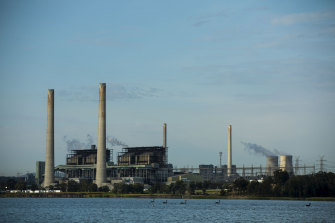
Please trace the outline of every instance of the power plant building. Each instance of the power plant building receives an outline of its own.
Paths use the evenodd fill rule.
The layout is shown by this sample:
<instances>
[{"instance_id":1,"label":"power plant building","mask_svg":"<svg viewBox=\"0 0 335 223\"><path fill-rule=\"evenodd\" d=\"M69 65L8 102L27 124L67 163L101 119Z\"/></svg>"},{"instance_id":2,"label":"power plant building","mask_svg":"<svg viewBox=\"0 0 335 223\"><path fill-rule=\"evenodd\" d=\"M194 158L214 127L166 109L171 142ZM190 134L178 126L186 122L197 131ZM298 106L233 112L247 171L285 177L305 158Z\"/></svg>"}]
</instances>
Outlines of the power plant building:
<instances>
[{"instance_id":1,"label":"power plant building","mask_svg":"<svg viewBox=\"0 0 335 223\"><path fill-rule=\"evenodd\" d=\"M290 155L281 155L280 158L280 168L282 171L286 171L290 174L293 174L293 167L292 156Z\"/></svg>"},{"instance_id":2,"label":"power plant building","mask_svg":"<svg viewBox=\"0 0 335 223\"><path fill-rule=\"evenodd\" d=\"M172 170L172 165L166 163L165 156L165 148L157 146L155 147L129 147L123 148L123 152L119 153L118 158L118 164L114 165L108 158L106 161L106 182L123 178L141 178L144 183L148 184L160 182L166 182L168 177L173 175ZM94 180L96 177L96 162L97 150L92 149L90 150L75 150L68 154L66 165L60 165L55 168L57 170L65 173L67 178L72 178L80 181L84 179L89 180ZM106 149L106 157L110 157L110 150Z\"/></svg>"},{"instance_id":3,"label":"power plant building","mask_svg":"<svg viewBox=\"0 0 335 223\"><path fill-rule=\"evenodd\" d=\"M266 159L266 173L264 173L268 176L273 176L273 172L277 170L278 170L278 156L267 156Z\"/></svg>"}]
</instances>

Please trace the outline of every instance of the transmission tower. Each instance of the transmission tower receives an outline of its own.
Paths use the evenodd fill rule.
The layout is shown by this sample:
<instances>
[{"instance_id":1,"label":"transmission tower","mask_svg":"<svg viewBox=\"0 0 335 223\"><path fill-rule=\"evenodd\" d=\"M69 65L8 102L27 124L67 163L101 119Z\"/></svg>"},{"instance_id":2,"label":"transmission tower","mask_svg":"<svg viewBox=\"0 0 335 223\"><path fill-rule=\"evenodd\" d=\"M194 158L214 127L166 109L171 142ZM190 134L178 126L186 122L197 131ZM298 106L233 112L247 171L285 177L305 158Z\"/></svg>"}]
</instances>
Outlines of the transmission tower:
<instances>
[{"instance_id":1,"label":"transmission tower","mask_svg":"<svg viewBox=\"0 0 335 223\"><path fill-rule=\"evenodd\" d=\"M295 175L298 175L299 171L299 156L298 156L295 161Z\"/></svg>"},{"instance_id":2,"label":"transmission tower","mask_svg":"<svg viewBox=\"0 0 335 223\"><path fill-rule=\"evenodd\" d=\"M320 171L323 172L324 172L324 161L328 161L326 160L324 160L324 156L321 156L320 161Z\"/></svg>"}]
</instances>

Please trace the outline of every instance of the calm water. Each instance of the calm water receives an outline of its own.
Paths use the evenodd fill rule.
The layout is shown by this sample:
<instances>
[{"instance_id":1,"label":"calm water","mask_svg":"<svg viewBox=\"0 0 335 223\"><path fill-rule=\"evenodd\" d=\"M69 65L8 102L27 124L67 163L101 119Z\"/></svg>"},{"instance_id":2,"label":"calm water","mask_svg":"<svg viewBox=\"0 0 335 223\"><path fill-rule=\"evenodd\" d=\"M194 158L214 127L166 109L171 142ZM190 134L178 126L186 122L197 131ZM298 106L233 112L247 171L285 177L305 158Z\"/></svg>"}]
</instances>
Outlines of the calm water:
<instances>
[{"instance_id":1,"label":"calm water","mask_svg":"<svg viewBox=\"0 0 335 223\"><path fill-rule=\"evenodd\" d=\"M167 204L163 204L164 199L155 199L153 204L150 199L135 199L81 198L3 198L0 201L0 222L335 222L335 202L312 202L311 207L306 207L307 201L275 201L243 200L221 200L221 204L216 204L216 200L200 200L196 199L188 200L186 204L180 204L180 202L185 200L169 199Z\"/></svg>"}]
</instances>

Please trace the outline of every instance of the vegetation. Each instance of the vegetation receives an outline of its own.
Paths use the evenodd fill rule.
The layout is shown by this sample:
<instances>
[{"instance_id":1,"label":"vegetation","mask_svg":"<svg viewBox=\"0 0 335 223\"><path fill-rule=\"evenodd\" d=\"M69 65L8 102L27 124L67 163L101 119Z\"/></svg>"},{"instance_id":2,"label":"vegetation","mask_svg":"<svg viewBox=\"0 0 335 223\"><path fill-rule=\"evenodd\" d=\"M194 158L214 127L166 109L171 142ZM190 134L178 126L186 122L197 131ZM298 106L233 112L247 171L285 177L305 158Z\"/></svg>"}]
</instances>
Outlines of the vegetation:
<instances>
[{"instance_id":1,"label":"vegetation","mask_svg":"<svg viewBox=\"0 0 335 223\"><path fill-rule=\"evenodd\" d=\"M135 193L135 194L139 193L143 193L144 186L142 185L144 184L135 183L134 185L128 184L120 183L118 184L114 184L114 189L113 187L112 193L119 194L128 194Z\"/></svg>"},{"instance_id":2,"label":"vegetation","mask_svg":"<svg viewBox=\"0 0 335 223\"><path fill-rule=\"evenodd\" d=\"M215 198L213 199L228 198L259 199L303 199L307 197L314 197L319 200L331 198L335 199L335 174L330 172L329 173L321 172L310 175L298 176L290 175L284 171L279 170L274 172L274 176L264 178L263 181L249 181L243 178L239 178L231 183L215 183L207 181L201 182L190 182L178 181L169 185L162 183L152 184L148 191L144 191L144 184L138 184L130 185L122 183L115 184L111 192L108 186L99 187L91 181L82 181L79 183L71 180L66 183L63 183L48 187L51 190L61 190L64 195L39 195L33 194L24 196L36 196L93 197L141 197L145 198L152 197L176 198L182 196L190 198ZM0 182L1 191L10 190L27 190L25 189L35 190L40 189L36 184L28 185L23 181L10 178L5 181ZM12 194L2 194L2 196L16 196Z\"/></svg>"},{"instance_id":3,"label":"vegetation","mask_svg":"<svg viewBox=\"0 0 335 223\"><path fill-rule=\"evenodd\" d=\"M321 172L314 174L310 175L298 176L289 176L287 172L279 170L274 172L274 176L265 178L262 183L255 181L249 182L241 178L234 181L233 186L233 193L248 195L268 196L283 197L335 197L335 173L329 173Z\"/></svg>"}]
</instances>

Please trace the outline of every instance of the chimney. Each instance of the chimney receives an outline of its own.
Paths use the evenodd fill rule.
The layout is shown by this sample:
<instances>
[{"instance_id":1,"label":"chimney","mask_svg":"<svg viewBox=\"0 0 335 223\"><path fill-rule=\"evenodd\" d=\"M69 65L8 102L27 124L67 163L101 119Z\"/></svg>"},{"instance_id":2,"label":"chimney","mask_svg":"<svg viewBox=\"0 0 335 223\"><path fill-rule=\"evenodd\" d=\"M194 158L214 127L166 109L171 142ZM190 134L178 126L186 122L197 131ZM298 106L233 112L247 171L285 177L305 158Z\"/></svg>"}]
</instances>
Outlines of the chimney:
<instances>
[{"instance_id":1,"label":"chimney","mask_svg":"<svg viewBox=\"0 0 335 223\"><path fill-rule=\"evenodd\" d=\"M98 137L97 154L96 175L96 183L98 187L104 186L102 185L107 182L106 165L106 84L104 83L100 83L99 88L99 105L98 126Z\"/></svg>"},{"instance_id":2,"label":"chimney","mask_svg":"<svg viewBox=\"0 0 335 223\"><path fill-rule=\"evenodd\" d=\"M163 123L163 147L166 148L167 146L167 124L165 123Z\"/></svg>"},{"instance_id":3,"label":"chimney","mask_svg":"<svg viewBox=\"0 0 335 223\"><path fill-rule=\"evenodd\" d=\"M232 170L232 126L230 125L228 125L228 156L227 169L227 173L228 177L231 176Z\"/></svg>"},{"instance_id":4,"label":"chimney","mask_svg":"<svg viewBox=\"0 0 335 223\"><path fill-rule=\"evenodd\" d=\"M54 90L49 88L48 93L48 98L47 119L47 126L46 147L46 154L45 167L44 182L43 187L47 187L53 184L54 182Z\"/></svg>"}]
</instances>

